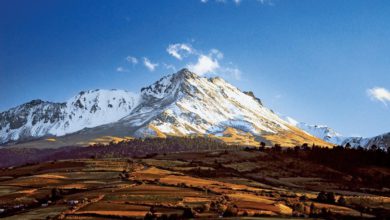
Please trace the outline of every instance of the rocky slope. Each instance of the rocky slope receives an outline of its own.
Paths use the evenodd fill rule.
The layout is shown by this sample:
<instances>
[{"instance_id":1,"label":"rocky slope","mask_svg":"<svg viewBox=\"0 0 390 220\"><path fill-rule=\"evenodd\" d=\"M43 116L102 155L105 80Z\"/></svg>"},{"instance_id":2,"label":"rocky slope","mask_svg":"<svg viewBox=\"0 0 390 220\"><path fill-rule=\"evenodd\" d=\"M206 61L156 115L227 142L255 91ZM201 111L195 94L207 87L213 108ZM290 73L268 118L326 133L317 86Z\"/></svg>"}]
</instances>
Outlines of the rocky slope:
<instances>
[{"instance_id":1,"label":"rocky slope","mask_svg":"<svg viewBox=\"0 0 390 220\"><path fill-rule=\"evenodd\" d=\"M245 93L220 78L204 78L184 69L177 73L166 76L149 86L142 89L139 95L119 90L98 90L81 93L65 103L52 103L40 101L25 104L0 114L0 131L1 142L4 143L12 140L19 141L33 138L55 136L62 145L98 142L104 137L150 136L185 135L209 135L219 138L228 142L255 145L262 141L272 144L276 143L288 146L295 146L306 142L324 145L329 145L328 143L312 136L291 125L262 105L261 101L250 92Z\"/></svg>"},{"instance_id":2,"label":"rocky slope","mask_svg":"<svg viewBox=\"0 0 390 220\"><path fill-rule=\"evenodd\" d=\"M333 129L325 125L311 125L303 122L299 122L296 120L290 117L286 116L282 116L283 119L292 125L312 135L330 143L332 143L336 145L341 145L347 137L344 137Z\"/></svg>"},{"instance_id":3,"label":"rocky slope","mask_svg":"<svg viewBox=\"0 0 390 220\"><path fill-rule=\"evenodd\" d=\"M5 143L11 141L16 141L32 139L47 135L60 136L78 131L85 128L90 128L109 123L114 122L129 114L134 107L138 104L138 96L129 92L121 90L94 90L92 91L82 92L63 103L46 102L41 100L34 100L4 112L0 113L0 143Z\"/></svg>"}]
</instances>

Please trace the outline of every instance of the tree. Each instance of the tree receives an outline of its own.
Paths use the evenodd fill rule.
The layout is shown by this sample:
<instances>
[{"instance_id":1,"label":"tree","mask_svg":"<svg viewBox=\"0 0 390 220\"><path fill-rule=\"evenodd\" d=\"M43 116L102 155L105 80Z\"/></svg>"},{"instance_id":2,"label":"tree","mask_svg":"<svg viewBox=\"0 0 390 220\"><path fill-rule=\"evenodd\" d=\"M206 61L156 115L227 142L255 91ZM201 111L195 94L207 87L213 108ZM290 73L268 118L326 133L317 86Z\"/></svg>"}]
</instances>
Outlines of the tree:
<instances>
[{"instance_id":1,"label":"tree","mask_svg":"<svg viewBox=\"0 0 390 220\"><path fill-rule=\"evenodd\" d=\"M317 201L321 202L325 202L327 199L326 193L323 191L321 191L317 196Z\"/></svg>"},{"instance_id":2,"label":"tree","mask_svg":"<svg viewBox=\"0 0 390 220\"><path fill-rule=\"evenodd\" d=\"M329 192L326 194L327 200L326 201L327 203L334 204L335 202L335 196L333 192Z\"/></svg>"},{"instance_id":3,"label":"tree","mask_svg":"<svg viewBox=\"0 0 390 220\"><path fill-rule=\"evenodd\" d=\"M281 150L282 149L280 144L275 144L273 149L275 150L273 151L280 152Z\"/></svg>"},{"instance_id":4,"label":"tree","mask_svg":"<svg viewBox=\"0 0 390 220\"><path fill-rule=\"evenodd\" d=\"M338 204L344 206L346 205L346 201L345 198L341 195L337 201Z\"/></svg>"},{"instance_id":5,"label":"tree","mask_svg":"<svg viewBox=\"0 0 390 220\"><path fill-rule=\"evenodd\" d=\"M318 194L317 199L317 201L325 203L334 204L335 202L335 196L333 192L326 192L322 191Z\"/></svg>"},{"instance_id":6,"label":"tree","mask_svg":"<svg viewBox=\"0 0 390 220\"><path fill-rule=\"evenodd\" d=\"M299 197L299 201L304 202L308 200L308 199L306 195L303 195Z\"/></svg>"},{"instance_id":7,"label":"tree","mask_svg":"<svg viewBox=\"0 0 390 220\"><path fill-rule=\"evenodd\" d=\"M299 213L303 213L304 211L304 205L301 203L295 203L292 208L294 209L292 210Z\"/></svg>"},{"instance_id":8,"label":"tree","mask_svg":"<svg viewBox=\"0 0 390 220\"><path fill-rule=\"evenodd\" d=\"M233 204L235 205L229 205L223 214L223 217L234 217L238 215L238 209L237 205Z\"/></svg>"},{"instance_id":9,"label":"tree","mask_svg":"<svg viewBox=\"0 0 390 220\"><path fill-rule=\"evenodd\" d=\"M314 204L315 203L311 203L310 208L310 214L309 212L310 217L314 217L314 216L316 213L316 208Z\"/></svg>"},{"instance_id":10,"label":"tree","mask_svg":"<svg viewBox=\"0 0 390 220\"><path fill-rule=\"evenodd\" d=\"M62 198L61 191L57 188L53 188L51 191L51 197L53 200L57 200Z\"/></svg>"},{"instance_id":11,"label":"tree","mask_svg":"<svg viewBox=\"0 0 390 220\"><path fill-rule=\"evenodd\" d=\"M326 219L330 219L328 218L332 215L331 214L330 210L324 207L321 209L321 217L325 218Z\"/></svg>"},{"instance_id":12,"label":"tree","mask_svg":"<svg viewBox=\"0 0 390 220\"><path fill-rule=\"evenodd\" d=\"M192 208L188 207L187 206L184 210L183 215L182 217L186 219L190 218L194 218L195 217L195 213Z\"/></svg>"},{"instance_id":13,"label":"tree","mask_svg":"<svg viewBox=\"0 0 390 220\"><path fill-rule=\"evenodd\" d=\"M266 143L265 142L261 142L260 145L259 151L260 149L260 151L264 151L265 149Z\"/></svg>"},{"instance_id":14,"label":"tree","mask_svg":"<svg viewBox=\"0 0 390 220\"><path fill-rule=\"evenodd\" d=\"M146 213L144 217L144 220L152 220L156 219L156 216L152 213L150 211Z\"/></svg>"}]
</instances>

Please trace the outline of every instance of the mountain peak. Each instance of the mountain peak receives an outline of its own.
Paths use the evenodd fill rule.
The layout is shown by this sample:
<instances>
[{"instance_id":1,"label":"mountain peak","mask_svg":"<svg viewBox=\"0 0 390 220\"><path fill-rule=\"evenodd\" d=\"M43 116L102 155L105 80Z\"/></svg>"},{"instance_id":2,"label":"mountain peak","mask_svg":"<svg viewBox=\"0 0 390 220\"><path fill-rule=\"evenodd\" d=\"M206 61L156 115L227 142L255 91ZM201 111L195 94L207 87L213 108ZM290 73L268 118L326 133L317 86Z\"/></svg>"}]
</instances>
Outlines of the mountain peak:
<instances>
[{"instance_id":1,"label":"mountain peak","mask_svg":"<svg viewBox=\"0 0 390 220\"><path fill-rule=\"evenodd\" d=\"M52 103L42 104L32 108L27 108L22 116L19 112L10 111L2 115L0 122L0 144L12 140L17 141L30 138L36 138L48 135L61 136L73 133L88 128L91 135L98 137L104 134L110 136L116 135L141 136L153 135L157 132L168 135L191 135L195 134L223 136L226 129L234 129L239 133L251 135L265 141L291 145L296 144L302 144L302 135L305 142L320 141L298 130L291 129L289 125L268 109L250 92L244 93L236 87L228 83L219 77L209 78L202 77L184 68L176 73L165 76L149 86L142 89L140 95L133 94L122 90L93 90L82 92L70 99L65 103ZM278 138L278 134L291 134L288 139Z\"/></svg>"},{"instance_id":2,"label":"mountain peak","mask_svg":"<svg viewBox=\"0 0 390 220\"><path fill-rule=\"evenodd\" d=\"M151 85L147 87L142 88L141 91L142 95L157 98L162 98L167 96L167 95L175 93L175 90L176 92L178 88L186 87L183 85L190 80L193 80L201 78L196 74L192 72L185 68L182 69L176 73L162 77L162 78L155 82Z\"/></svg>"},{"instance_id":3,"label":"mountain peak","mask_svg":"<svg viewBox=\"0 0 390 220\"><path fill-rule=\"evenodd\" d=\"M34 106L39 105L43 103L44 103L44 101L40 99L35 99L27 103L25 104L29 106Z\"/></svg>"},{"instance_id":4,"label":"mountain peak","mask_svg":"<svg viewBox=\"0 0 390 220\"><path fill-rule=\"evenodd\" d=\"M199 78L199 76L195 73L192 72L186 68L184 68L178 71L178 72L173 75L177 77L175 78L188 79L192 79Z\"/></svg>"}]
</instances>

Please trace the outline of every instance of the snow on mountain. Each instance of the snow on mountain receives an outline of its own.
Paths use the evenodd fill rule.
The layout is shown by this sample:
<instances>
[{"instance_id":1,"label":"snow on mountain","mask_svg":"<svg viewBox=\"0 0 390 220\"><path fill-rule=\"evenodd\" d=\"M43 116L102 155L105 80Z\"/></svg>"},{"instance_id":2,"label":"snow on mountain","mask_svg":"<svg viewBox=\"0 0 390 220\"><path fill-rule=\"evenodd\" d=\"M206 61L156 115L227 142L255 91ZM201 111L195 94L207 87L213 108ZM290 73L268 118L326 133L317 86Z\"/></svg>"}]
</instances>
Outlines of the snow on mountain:
<instances>
[{"instance_id":1,"label":"snow on mountain","mask_svg":"<svg viewBox=\"0 0 390 220\"><path fill-rule=\"evenodd\" d=\"M374 146L381 149L386 150L389 152L390 150L390 132L388 133L383 134L370 138L369 139L366 145L363 146L370 148L371 148Z\"/></svg>"},{"instance_id":2,"label":"snow on mountain","mask_svg":"<svg viewBox=\"0 0 390 220\"><path fill-rule=\"evenodd\" d=\"M341 145L344 141L346 138L331 128L325 125L310 125L306 123L302 122L298 122L298 121L290 117L284 115L283 119L292 125L312 135L330 143L332 143L336 145Z\"/></svg>"},{"instance_id":3,"label":"snow on mountain","mask_svg":"<svg viewBox=\"0 0 390 220\"><path fill-rule=\"evenodd\" d=\"M286 123L268 109L262 106L257 100L250 96L245 94L219 77L210 79L200 77L186 70L182 70L179 74L176 74L165 77L148 87L142 89L142 105L133 112L128 118L130 121L134 119L137 124L142 124L149 120L150 125L164 133L183 135L213 133L220 132L228 126L233 127L237 127L248 132L261 132L276 133L281 130L288 130ZM139 116L147 113L148 117L143 122L139 121ZM146 132L151 131L150 128L143 128L138 132ZM161 106L156 109L155 106Z\"/></svg>"},{"instance_id":4,"label":"snow on mountain","mask_svg":"<svg viewBox=\"0 0 390 220\"><path fill-rule=\"evenodd\" d=\"M119 135L143 136L176 135L227 135L242 136L237 138L248 139L291 146L299 145L305 142L325 145L329 144L294 127L267 108L263 106L260 99L256 98L252 92L243 92L219 77L211 78L200 77L184 68L177 73L166 76L149 86L142 89L139 95L120 90L97 90L80 93L64 103L57 103L45 102L38 100L30 102L9 110L0 114L0 141L4 143L11 140L26 140L49 135L60 136L77 132L85 128L89 128L77 137L78 140L85 136L98 138L102 135L112 136Z\"/></svg>"},{"instance_id":5,"label":"snow on mountain","mask_svg":"<svg viewBox=\"0 0 390 220\"><path fill-rule=\"evenodd\" d=\"M0 143L11 141L29 139L49 135L59 136L75 132L85 128L90 128L109 123L114 122L129 114L134 107L138 104L139 100L138 95L122 90L92 90L94 91L81 92L77 95L66 102L62 103L45 102L41 100L34 100L30 102L11 109L7 111L0 113Z\"/></svg>"},{"instance_id":6,"label":"snow on mountain","mask_svg":"<svg viewBox=\"0 0 390 220\"><path fill-rule=\"evenodd\" d=\"M211 78L200 77L184 68L177 73L164 77L150 86L146 87L141 90L141 97L142 101L138 107L128 116L119 121L126 124L130 127L139 127L134 133L135 136L143 136L163 134L166 135L213 135L220 136L226 129L230 128L255 136L260 140L292 146L295 144L302 144L305 140L309 143L317 142L320 140L297 129L291 128L291 126L270 110L262 105L261 101L254 96L252 92L243 92L219 77ZM279 139L278 134L283 134ZM324 141L320 144L327 144Z\"/></svg>"},{"instance_id":7,"label":"snow on mountain","mask_svg":"<svg viewBox=\"0 0 390 220\"><path fill-rule=\"evenodd\" d=\"M325 125L310 125L306 123L302 122L298 122L298 121L290 117L286 116L281 116L285 121L298 128L299 128L308 133L323 140L336 145L345 146L349 143L351 147L357 148L355 147L371 148L375 146L382 149L390 149L390 133L384 134L369 138L361 137L347 137L340 134L331 128Z\"/></svg>"},{"instance_id":8,"label":"snow on mountain","mask_svg":"<svg viewBox=\"0 0 390 220\"><path fill-rule=\"evenodd\" d=\"M53 129L51 134L59 136L62 135L80 130L84 128L88 128L114 122L130 114L133 108L137 106L139 102L139 96L136 94L122 90L96 90L92 91L82 92L68 100L66 106L66 111L68 119L63 121Z\"/></svg>"},{"instance_id":9,"label":"snow on mountain","mask_svg":"<svg viewBox=\"0 0 390 220\"><path fill-rule=\"evenodd\" d=\"M376 148L377 148L389 151L390 149L390 133L386 133L380 135L368 138L360 137L351 137L345 138L345 139L341 145L344 146L349 143L352 147L362 147L367 149Z\"/></svg>"}]
</instances>

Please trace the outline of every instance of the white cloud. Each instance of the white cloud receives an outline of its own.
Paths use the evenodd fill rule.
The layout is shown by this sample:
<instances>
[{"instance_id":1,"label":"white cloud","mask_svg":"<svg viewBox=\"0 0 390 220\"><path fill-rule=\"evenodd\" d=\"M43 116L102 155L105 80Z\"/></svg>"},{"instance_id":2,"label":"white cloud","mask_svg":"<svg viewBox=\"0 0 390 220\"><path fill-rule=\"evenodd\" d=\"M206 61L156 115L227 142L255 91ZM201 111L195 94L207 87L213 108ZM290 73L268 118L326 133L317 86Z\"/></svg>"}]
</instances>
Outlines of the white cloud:
<instances>
[{"instance_id":1,"label":"white cloud","mask_svg":"<svg viewBox=\"0 0 390 220\"><path fill-rule=\"evenodd\" d=\"M369 90L368 88L367 93L371 99L380 101L381 102L386 106L387 106L387 103L390 103L390 91L382 87L375 87L370 89Z\"/></svg>"},{"instance_id":2,"label":"white cloud","mask_svg":"<svg viewBox=\"0 0 390 220\"><path fill-rule=\"evenodd\" d=\"M210 54L215 55L217 59L223 59L223 53L216 49L211 49L210 52Z\"/></svg>"},{"instance_id":3,"label":"white cloud","mask_svg":"<svg viewBox=\"0 0 390 220\"><path fill-rule=\"evenodd\" d=\"M203 52L192 47L192 45L188 43L175 43L170 45L166 48L166 52L171 56L179 60L180 66L184 66L193 72L201 76L208 74L212 74L219 75L223 77L232 78L240 81L242 75L241 71L230 62L226 64L227 63L223 63L224 55L220 50L214 48L209 50L207 53ZM177 70L176 66L170 63L163 62L158 62L154 63L146 57L141 58L143 59L138 59L135 57L129 56L125 59L130 63L135 64L142 62L145 67L150 71L155 71L157 67L161 66L163 68L171 71L176 72ZM184 58L188 58L189 61L183 62ZM122 71L126 69L121 67L118 71Z\"/></svg>"},{"instance_id":4,"label":"white cloud","mask_svg":"<svg viewBox=\"0 0 390 220\"><path fill-rule=\"evenodd\" d=\"M214 73L220 66L218 60L218 59L213 57L212 54L206 55L202 54L200 55L199 56L197 62L194 64L188 64L187 67L190 71L194 72L201 76L208 73Z\"/></svg>"},{"instance_id":5,"label":"white cloud","mask_svg":"<svg viewBox=\"0 0 390 220\"><path fill-rule=\"evenodd\" d=\"M127 56L126 59L128 62L134 64L132 65L138 64L138 59L135 57L131 56Z\"/></svg>"},{"instance_id":6,"label":"white cloud","mask_svg":"<svg viewBox=\"0 0 390 220\"><path fill-rule=\"evenodd\" d=\"M145 57L143 58L145 67L150 71L154 71L159 64L157 63L153 63L147 58Z\"/></svg>"},{"instance_id":7,"label":"white cloud","mask_svg":"<svg viewBox=\"0 0 390 220\"><path fill-rule=\"evenodd\" d=\"M234 3L239 4L240 4L241 0L234 0Z\"/></svg>"},{"instance_id":8,"label":"white cloud","mask_svg":"<svg viewBox=\"0 0 390 220\"><path fill-rule=\"evenodd\" d=\"M235 68L229 67L220 67L218 71L219 72L224 76L233 78L237 80L241 80L241 75L242 75L241 71L237 68L233 67Z\"/></svg>"},{"instance_id":9,"label":"white cloud","mask_svg":"<svg viewBox=\"0 0 390 220\"><path fill-rule=\"evenodd\" d=\"M119 72L128 72L128 70L121 66L120 66L116 68L116 71Z\"/></svg>"},{"instance_id":10,"label":"white cloud","mask_svg":"<svg viewBox=\"0 0 390 220\"><path fill-rule=\"evenodd\" d=\"M191 45L182 43L176 43L178 44L173 44L169 45L166 51L172 56L180 60L181 60L186 56L189 54L193 54L194 52L193 47L192 49Z\"/></svg>"},{"instance_id":11,"label":"white cloud","mask_svg":"<svg viewBox=\"0 0 390 220\"><path fill-rule=\"evenodd\" d=\"M224 77L230 77L240 81L241 77L241 72L238 68L229 66L225 66L220 63L224 57L223 53L217 49L213 48L208 53L204 53L195 49L191 45L184 43L177 43L169 45L166 51L172 56L182 61L184 57L188 57L192 58L196 57L196 61L191 63L187 63L186 66L189 70L201 76L208 74L218 74ZM162 63L165 68L171 70L176 71L175 66Z\"/></svg>"}]
</instances>

